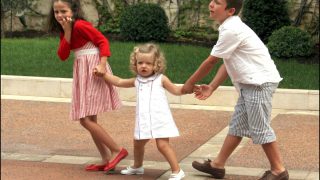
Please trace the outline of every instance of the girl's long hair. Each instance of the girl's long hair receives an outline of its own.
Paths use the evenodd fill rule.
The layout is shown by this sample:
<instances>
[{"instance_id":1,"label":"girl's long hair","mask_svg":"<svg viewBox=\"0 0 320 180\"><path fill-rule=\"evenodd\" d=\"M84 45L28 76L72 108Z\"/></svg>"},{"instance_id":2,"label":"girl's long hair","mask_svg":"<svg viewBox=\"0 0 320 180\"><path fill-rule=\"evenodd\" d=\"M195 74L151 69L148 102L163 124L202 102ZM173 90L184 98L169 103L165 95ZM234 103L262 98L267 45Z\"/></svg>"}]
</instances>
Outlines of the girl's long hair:
<instances>
[{"instance_id":1,"label":"girl's long hair","mask_svg":"<svg viewBox=\"0 0 320 180\"><path fill-rule=\"evenodd\" d=\"M81 9L80 0L52 0L52 3L50 12L48 18L47 31L50 32L63 32L63 28L55 18L53 7L53 4L56 2L63 2L68 4L73 13L73 15L72 20L73 18L72 27L76 20L80 19L84 20L83 13Z\"/></svg>"}]
</instances>

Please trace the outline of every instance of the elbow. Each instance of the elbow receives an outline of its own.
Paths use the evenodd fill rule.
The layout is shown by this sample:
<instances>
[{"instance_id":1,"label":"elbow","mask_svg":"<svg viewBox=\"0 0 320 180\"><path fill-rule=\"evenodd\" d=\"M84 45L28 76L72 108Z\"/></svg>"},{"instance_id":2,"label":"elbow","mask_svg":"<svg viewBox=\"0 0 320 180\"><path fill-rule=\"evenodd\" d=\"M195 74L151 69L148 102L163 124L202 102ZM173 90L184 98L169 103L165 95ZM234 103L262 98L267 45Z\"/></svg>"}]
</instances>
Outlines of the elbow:
<instances>
[{"instance_id":1,"label":"elbow","mask_svg":"<svg viewBox=\"0 0 320 180\"><path fill-rule=\"evenodd\" d=\"M68 57L59 56L60 60L62 61L66 61Z\"/></svg>"},{"instance_id":2,"label":"elbow","mask_svg":"<svg viewBox=\"0 0 320 180\"><path fill-rule=\"evenodd\" d=\"M60 53L58 53L58 56L61 61L66 61L69 56L70 55L64 55Z\"/></svg>"},{"instance_id":3,"label":"elbow","mask_svg":"<svg viewBox=\"0 0 320 180\"><path fill-rule=\"evenodd\" d=\"M211 65L215 65L217 62L218 60L219 59L213 56L209 56L207 59L207 62Z\"/></svg>"}]
</instances>

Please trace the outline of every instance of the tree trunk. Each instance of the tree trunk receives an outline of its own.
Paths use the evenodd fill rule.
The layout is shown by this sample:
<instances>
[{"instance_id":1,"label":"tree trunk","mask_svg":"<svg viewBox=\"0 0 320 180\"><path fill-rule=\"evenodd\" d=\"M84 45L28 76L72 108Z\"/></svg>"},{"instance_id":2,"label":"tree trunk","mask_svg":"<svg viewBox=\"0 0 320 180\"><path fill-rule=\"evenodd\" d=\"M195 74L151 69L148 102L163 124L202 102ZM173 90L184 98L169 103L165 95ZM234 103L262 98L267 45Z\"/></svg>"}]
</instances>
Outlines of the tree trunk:
<instances>
[{"instance_id":1,"label":"tree trunk","mask_svg":"<svg viewBox=\"0 0 320 180\"><path fill-rule=\"evenodd\" d=\"M4 10L3 1L1 1L1 38L5 38L4 27L4 20L5 14Z\"/></svg>"}]
</instances>

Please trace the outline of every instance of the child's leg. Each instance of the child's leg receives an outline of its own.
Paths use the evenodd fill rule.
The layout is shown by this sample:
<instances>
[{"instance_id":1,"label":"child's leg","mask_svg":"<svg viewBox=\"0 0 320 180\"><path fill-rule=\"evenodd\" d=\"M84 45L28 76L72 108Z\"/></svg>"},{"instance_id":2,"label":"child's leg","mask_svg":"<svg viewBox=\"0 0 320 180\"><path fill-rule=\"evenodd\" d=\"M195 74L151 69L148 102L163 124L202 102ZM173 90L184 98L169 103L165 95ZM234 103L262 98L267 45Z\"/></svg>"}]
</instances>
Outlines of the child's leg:
<instances>
[{"instance_id":1,"label":"child's leg","mask_svg":"<svg viewBox=\"0 0 320 180\"><path fill-rule=\"evenodd\" d=\"M217 157L211 162L211 166L216 168L220 168L220 169L224 168L226 162L229 157L235 149L240 143L242 139L242 137L235 136L231 135L227 135L227 136L224 141L223 145Z\"/></svg>"},{"instance_id":2,"label":"child's leg","mask_svg":"<svg viewBox=\"0 0 320 180\"><path fill-rule=\"evenodd\" d=\"M247 90L248 97L246 97L247 101L247 108L249 127L250 125L252 139L254 144L261 144L268 159L271 167L271 171L276 175L281 173L285 171L280 155L280 152L276 142L276 136L274 131L271 126L272 97L278 85L274 83L265 83L260 86L255 88L251 88Z\"/></svg>"},{"instance_id":3,"label":"child's leg","mask_svg":"<svg viewBox=\"0 0 320 180\"><path fill-rule=\"evenodd\" d=\"M134 164L133 168L137 168L142 167L143 163L144 154L145 150L145 147L146 143L150 140L148 139L144 140L134 140Z\"/></svg>"},{"instance_id":4,"label":"child's leg","mask_svg":"<svg viewBox=\"0 0 320 180\"><path fill-rule=\"evenodd\" d=\"M262 145L264 151L270 163L271 167L271 171L275 173L275 174L279 174L284 171L285 171L285 167L283 165L281 158L279 149L277 145L276 141L273 142L265 144Z\"/></svg>"},{"instance_id":5,"label":"child's leg","mask_svg":"<svg viewBox=\"0 0 320 180\"><path fill-rule=\"evenodd\" d=\"M172 173L178 173L180 171L180 167L178 163L176 155L169 143L169 138L159 138L155 140L157 141L156 142L158 150L160 151L169 163L172 171Z\"/></svg>"},{"instance_id":6,"label":"child's leg","mask_svg":"<svg viewBox=\"0 0 320 180\"><path fill-rule=\"evenodd\" d=\"M93 135L95 134L90 133L98 150L99 150L99 152L102 158L102 163L104 164L108 162L110 160L111 156L110 151L98 138ZM93 122L97 123L97 117L96 115L94 116L89 117Z\"/></svg>"},{"instance_id":7,"label":"child's leg","mask_svg":"<svg viewBox=\"0 0 320 180\"><path fill-rule=\"evenodd\" d=\"M121 149L107 132L98 124L94 121L93 121L91 117L87 117L80 119L80 121L81 125L87 129L91 134L94 139L98 142L99 148L101 143L102 144L109 148L110 152L111 150L112 158L113 158L119 153Z\"/></svg>"},{"instance_id":8,"label":"child's leg","mask_svg":"<svg viewBox=\"0 0 320 180\"><path fill-rule=\"evenodd\" d=\"M242 137L250 135L249 134L248 125L247 121L248 117L245 108L245 102L242 95L240 93L237 103L235 107L235 111L232 116L229 126L229 130L228 134L225 139L222 147L217 157L210 163L212 167L216 168L223 169L227 160L235 149L240 143L242 139Z\"/></svg>"}]
</instances>

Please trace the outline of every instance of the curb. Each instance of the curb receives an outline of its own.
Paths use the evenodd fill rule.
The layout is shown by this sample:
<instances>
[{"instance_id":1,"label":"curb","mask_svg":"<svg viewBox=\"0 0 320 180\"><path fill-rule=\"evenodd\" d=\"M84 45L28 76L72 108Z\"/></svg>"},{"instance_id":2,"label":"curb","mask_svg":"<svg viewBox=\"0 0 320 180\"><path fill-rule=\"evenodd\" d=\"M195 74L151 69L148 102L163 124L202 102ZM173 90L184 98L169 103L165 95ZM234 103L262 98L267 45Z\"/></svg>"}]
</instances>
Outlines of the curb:
<instances>
[{"instance_id":1,"label":"curb","mask_svg":"<svg viewBox=\"0 0 320 180\"><path fill-rule=\"evenodd\" d=\"M22 76L1 75L1 95L31 96L42 97L67 98L71 98L72 78L58 78L44 77ZM298 110L304 110L319 111L319 90L284 89L278 88L275 93L273 99L273 109ZM210 97L205 101L198 100L191 94L180 96L175 96L169 93L167 93L168 100L170 104L193 105L215 106L234 107L238 98L238 94L233 86L220 86L211 97ZM135 102L135 88L118 88L121 100L129 102Z\"/></svg>"}]
</instances>

